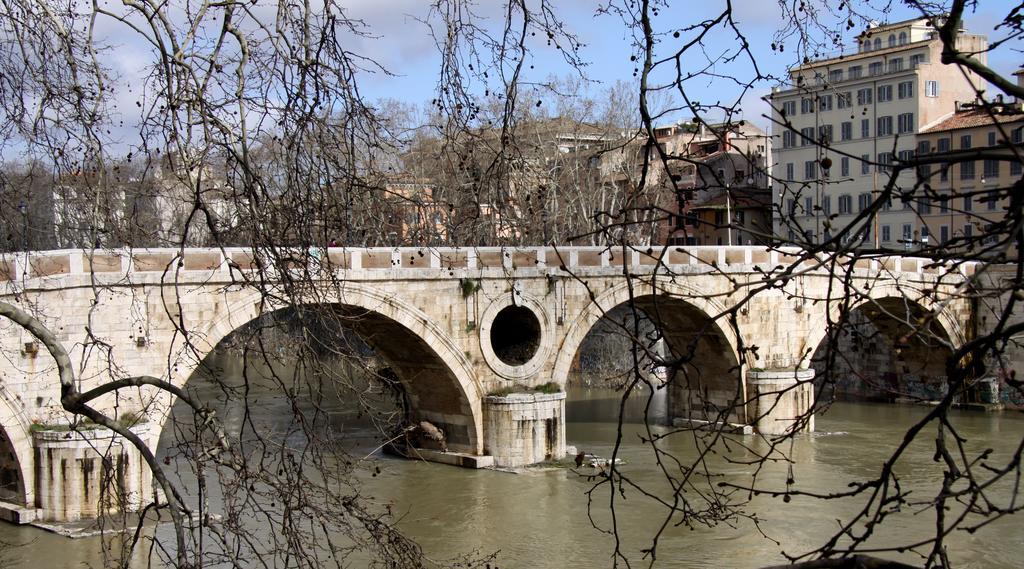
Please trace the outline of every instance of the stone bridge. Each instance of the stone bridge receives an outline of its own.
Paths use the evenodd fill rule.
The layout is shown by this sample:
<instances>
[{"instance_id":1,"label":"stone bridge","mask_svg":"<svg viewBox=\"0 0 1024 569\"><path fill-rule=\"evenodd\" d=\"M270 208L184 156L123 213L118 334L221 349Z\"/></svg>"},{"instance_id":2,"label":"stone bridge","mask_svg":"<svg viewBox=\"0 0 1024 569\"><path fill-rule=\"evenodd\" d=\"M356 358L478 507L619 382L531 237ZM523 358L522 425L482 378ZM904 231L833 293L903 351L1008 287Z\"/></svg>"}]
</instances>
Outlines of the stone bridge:
<instances>
[{"instance_id":1,"label":"stone bridge","mask_svg":"<svg viewBox=\"0 0 1024 569\"><path fill-rule=\"evenodd\" d=\"M929 314L947 348L965 342L971 303L958 294L972 266L936 267L924 260L898 257L851 261L819 256L794 265L798 251L747 247L703 247L625 250L593 247L539 248L363 249L321 249L299 252L296 263L275 273L253 249L65 250L12 255L0 260L3 300L24 307L54 331L72 356L84 390L116 377L151 376L184 386L204 357L229 334L262 315L286 307L269 300L253 282L272 288L286 276L313 279L306 301L352 316L352 327L396 373L409 395L415 420L429 420L445 430L450 454L434 453L439 460L467 464L523 465L565 454L564 393L529 393L529 387L552 383L564 388L583 339L603 314L623 305L642 310L662 332L670 356L693 356L686 365L676 366L669 390L669 414L676 420L722 420L718 410L732 408L726 419L770 435L814 425L792 421L813 404L811 359L851 286L857 303L870 303L872 318L914 321ZM26 330L4 321L0 370L1 475L10 519L66 521L96 515L101 469L116 463L119 485L138 502L151 491L150 476L136 454L108 430L73 435L61 431L72 419L60 406L59 384L53 360ZM98 405L110 413L144 413L148 420L138 429L154 450L172 402L168 394L132 389ZM923 368L935 361L924 342L917 353L905 348L902 358L921 360ZM766 288L766 276L790 270L789 277ZM98 462L98 452L113 453L117 461ZM509 353L510 344L530 348Z\"/></svg>"}]
</instances>

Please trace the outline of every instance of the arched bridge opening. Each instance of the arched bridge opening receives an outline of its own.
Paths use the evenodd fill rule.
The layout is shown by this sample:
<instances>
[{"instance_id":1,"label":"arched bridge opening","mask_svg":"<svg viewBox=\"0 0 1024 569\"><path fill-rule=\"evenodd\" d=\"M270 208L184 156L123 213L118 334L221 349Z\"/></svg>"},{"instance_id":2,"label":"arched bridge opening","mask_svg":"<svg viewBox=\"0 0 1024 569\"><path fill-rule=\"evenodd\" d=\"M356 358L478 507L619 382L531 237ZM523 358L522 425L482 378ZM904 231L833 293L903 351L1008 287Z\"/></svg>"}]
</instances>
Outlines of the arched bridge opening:
<instances>
[{"instance_id":1,"label":"arched bridge opening","mask_svg":"<svg viewBox=\"0 0 1024 569\"><path fill-rule=\"evenodd\" d=\"M665 386L667 371L662 365L666 352L665 343L658 327L645 313L624 303L613 308L600 317L585 335L573 359L567 380L566 419L570 426L579 424L582 430L590 429L596 423L617 423L621 409L623 422L640 423L646 419L653 423L665 423L667 419L668 390ZM622 399L625 389L632 389L623 410Z\"/></svg>"},{"instance_id":2,"label":"arched bridge opening","mask_svg":"<svg viewBox=\"0 0 1024 569\"><path fill-rule=\"evenodd\" d=\"M889 402L921 402L941 399L947 392L946 364L952 353L954 334L933 314L921 304L902 296L888 296L864 301L839 314L837 325L832 327L818 345L811 360L814 369L819 401L846 400Z\"/></svg>"},{"instance_id":3,"label":"arched bridge opening","mask_svg":"<svg viewBox=\"0 0 1024 569\"><path fill-rule=\"evenodd\" d=\"M21 466L15 447L6 430L0 427L0 501L15 504L22 508L25 504L25 482L22 475Z\"/></svg>"},{"instance_id":4,"label":"arched bridge opening","mask_svg":"<svg viewBox=\"0 0 1024 569\"><path fill-rule=\"evenodd\" d=\"M311 435L361 439L376 435L372 448L410 427L426 422L444 433L443 440L411 434L410 444L479 454L479 396L471 379L459 368L464 366L450 348L432 343L430 330L413 330L408 323L427 325L425 320L407 316L402 323L391 315L356 304L335 302L302 305L261 314L223 334L186 381L184 389L200 401L216 401L229 434L245 436L263 428L280 434L283 443L302 446ZM179 400L166 422L160 446L172 444L171 432L185 424L184 434L190 435L191 411ZM218 338L217 331L232 328L222 324L213 328L212 337ZM258 428L253 416L260 415L262 422Z\"/></svg>"},{"instance_id":5,"label":"arched bridge opening","mask_svg":"<svg viewBox=\"0 0 1024 569\"><path fill-rule=\"evenodd\" d=\"M609 347L615 346L617 363L596 377L613 383L609 387L640 384L652 391L651 396L664 392L666 401L660 418L665 421L684 420L737 422L745 420L743 410L744 392L734 339L714 317L722 312L720 308L691 292L671 290L641 291L631 297L628 289L620 287L596 298L593 307L582 315L566 339L555 370L555 377L564 382L572 382L574 378L586 373L593 350L607 352Z\"/></svg>"}]
</instances>

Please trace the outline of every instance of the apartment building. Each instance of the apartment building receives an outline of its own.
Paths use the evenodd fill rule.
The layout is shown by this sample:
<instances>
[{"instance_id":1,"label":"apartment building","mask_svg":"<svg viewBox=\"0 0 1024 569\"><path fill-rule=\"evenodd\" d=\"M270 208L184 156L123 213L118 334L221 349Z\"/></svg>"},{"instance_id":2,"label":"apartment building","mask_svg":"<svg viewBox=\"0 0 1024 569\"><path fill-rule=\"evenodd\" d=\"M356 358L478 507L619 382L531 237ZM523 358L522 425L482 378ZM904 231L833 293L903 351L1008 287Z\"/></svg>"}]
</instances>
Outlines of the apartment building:
<instances>
[{"instance_id":1,"label":"apartment building","mask_svg":"<svg viewBox=\"0 0 1024 569\"><path fill-rule=\"evenodd\" d=\"M968 103L959 105L953 115L923 130L918 136L920 154L947 154L957 158L950 163L918 167L917 175L927 189L914 205L919 217L892 225L885 223L880 226L883 234L900 235L905 243L918 248L922 243L943 244L954 250L971 248L986 255L1013 254L1016 250L1010 242L998 248L999 235L1009 237L1006 232L993 231L993 225L1006 220L1006 207L1014 186L1022 177L1022 158L1024 154L1024 110L1020 101L1006 103L999 100L989 103ZM959 156L972 150L979 150L989 157L979 160L965 160ZM1018 83L1024 77L1018 73Z\"/></svg>"},{"instance_id":2,"label":"apartment building","mask_svg":"<svg viewBox=\"0 0 1024 569\"><path fill-rule=\"evenodd\" d=\"M917 131L949 115L958 101L973 101L985 83L978 75L941 63L942 44L929 20L923 18L870 27L857 37L857 51L808 62L790 70L791 87L777 89L769 96L773 107L773 191L775 233L777 237L820 242L831 238L834 232L854 221L890 181L892 163L912 157L917 147ZM903 227L917 217L911 203L888 203L878 217L861 219L848 237L865 247L898 246ZM958 39L959 48L985 56L987 37L960 32ZM913 187L915 175L908 171L894 181L896 187ZM878 228L891 227L887 236ZM892 234L892 227L901 227L899 234Z\"/></svg>"},{"instance_id":3,"label":"apartment building","mask_svg":"<svg viewBox=\"0 0 1024 569\"><path fill-rule=\"evenodd\" d=\"M771 140L763 130L748 122L709 124L698 121L685 121L676 124L655 129L655 138L669 156L667 174L672 178L663 182L666 189L675 189L676 193L666 192L662 207L671 213L658 224L655 243L674 245L721 245L762 243L771 232L771 196L769 188Z\"/></svg>"}]
</instances>

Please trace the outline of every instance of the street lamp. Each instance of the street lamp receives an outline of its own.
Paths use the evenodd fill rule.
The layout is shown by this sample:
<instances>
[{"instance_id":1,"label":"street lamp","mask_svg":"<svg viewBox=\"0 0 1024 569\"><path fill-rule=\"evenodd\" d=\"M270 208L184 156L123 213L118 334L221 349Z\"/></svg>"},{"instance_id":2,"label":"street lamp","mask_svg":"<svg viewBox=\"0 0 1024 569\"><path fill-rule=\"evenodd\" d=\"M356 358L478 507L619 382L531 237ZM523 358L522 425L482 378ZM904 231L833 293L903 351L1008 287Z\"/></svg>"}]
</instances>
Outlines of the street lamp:
<instances>
[{"instance_id":1,"label":"street lamp","mask_svg":"<svg viewBox=\"0 0 1024 569\"><path fill-rule=\"evenodd\" d=\"M725 183L726 197L726 210L727 232L727 245L732 247L732 227L731 204L731 198L730 183Z\"/></svg>"}]
</instances>

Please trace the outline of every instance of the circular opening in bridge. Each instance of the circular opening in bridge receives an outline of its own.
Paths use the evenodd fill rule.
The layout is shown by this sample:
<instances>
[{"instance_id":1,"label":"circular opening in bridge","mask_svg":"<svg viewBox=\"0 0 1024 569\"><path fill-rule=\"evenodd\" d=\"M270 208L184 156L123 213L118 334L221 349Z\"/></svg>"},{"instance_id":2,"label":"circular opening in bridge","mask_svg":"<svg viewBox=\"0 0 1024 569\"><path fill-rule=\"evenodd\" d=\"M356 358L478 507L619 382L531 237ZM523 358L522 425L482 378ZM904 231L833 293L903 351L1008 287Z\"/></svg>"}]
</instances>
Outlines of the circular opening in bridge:
<instances>
[{"instance_id":1,"label":"circular opening in bridge","mask_svg":"<svg viewBox=\"0 0 1024 569\"><path fill-rule=\"evenodd\" d=\"M499 359L506 364L515 366L522 365L529 361L537 351L540 345L541 333L540 322L531 310L522 306L508 306L500 311L496 316L491 326L490 337L492 349Z\"/></svg>"}]
</instances>

